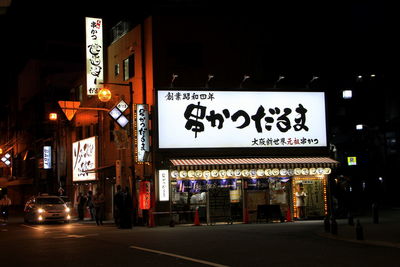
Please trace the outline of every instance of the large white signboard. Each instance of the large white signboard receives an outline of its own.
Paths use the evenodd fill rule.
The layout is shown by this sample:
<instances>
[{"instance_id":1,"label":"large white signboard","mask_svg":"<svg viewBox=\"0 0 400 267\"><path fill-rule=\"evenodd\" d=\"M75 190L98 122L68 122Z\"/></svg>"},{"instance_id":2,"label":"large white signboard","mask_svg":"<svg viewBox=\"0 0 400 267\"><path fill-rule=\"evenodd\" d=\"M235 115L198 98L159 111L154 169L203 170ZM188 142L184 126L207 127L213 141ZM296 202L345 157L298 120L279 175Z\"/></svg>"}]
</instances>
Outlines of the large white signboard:
<instances>
[{"instance_id":1,"label":"large white signboard","mask_svg":"<svg viewBox=\"0 0 400 267\"><path fill-rule=\"evenodd\" d=\"M78 141L73 143L72 159L73 159L72 165L73 167L73 181L79 181L96 180L96 174L94 171L97 166L97 137L94 136L89 138Z\"/></svg>"},{"instance_id":2,"label":"large white signboard","mask_svg":"<svg viewBox=\"0 0 400 267\"><path fill-rule=\"evenodd\" d=\"M104 80L103 57L103 28L102 19L96 18L86 17L86 59L87 81L87 95L97 95L99 88L101 88L101 84Z\"/></svg>"},{"instance_id":3,"label":"large white signboard","mask_svg":"<svg viewBox=\"0 0 400 267\"><path fill-rule=\"evenodd\" d=\"M235 91L175 90L159 90L157 94L158 102L158 120L159 148L164 149L187 148L235 148L244 147L255 148L278 147L323 147L327 145L326 134L325 98L324 92L263 92Z\"/></svg>"}]
</instances>

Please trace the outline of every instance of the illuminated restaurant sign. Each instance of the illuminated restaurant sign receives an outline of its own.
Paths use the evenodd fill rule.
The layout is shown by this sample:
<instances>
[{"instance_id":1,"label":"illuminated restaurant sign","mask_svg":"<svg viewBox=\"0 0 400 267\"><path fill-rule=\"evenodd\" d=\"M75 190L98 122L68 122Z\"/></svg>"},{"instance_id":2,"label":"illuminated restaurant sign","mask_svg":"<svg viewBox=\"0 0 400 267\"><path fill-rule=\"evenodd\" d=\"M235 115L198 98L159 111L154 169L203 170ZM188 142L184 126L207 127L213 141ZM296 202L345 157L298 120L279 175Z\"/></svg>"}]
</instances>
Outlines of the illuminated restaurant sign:
<instances>
[{"instance_id":1,"label":"illuminated restaurant sign","mask_svg":"<svg viewBox=\"0 0 400 267\"><path fill-rule=\"evenodd\" d=\"M158 106L158 122L159 148L163 149L182 148L232 148L245 147L254 148L277 147L323 147L327 146L326 133L325 96L324 92L303 92L231 91L159 90L157 94Z\"/></svg>"},{"instance_id":2,"label":"illuminated restaurant sign","mask_svg":"<svg viewBox=\"0 0 400 267\"><path fill-rule=\"evenodd\" d=\"M102 19L98 18L94 18L86 17L86 62L87 84L87 95L97 95L99 89L104 79L103 58L103 28Z\"/></svg>"},{"instance_id":3,"label":"illuminated restaurant sign","mask_svg":"<svg viewBox=\"0 0 400 267\"><path fill-rule=\"evenodd\" d=\"M169 171L167 170L159 170L159 178L158 182L159 194L159 201L169 201Z\"/></svg>"},{"instance_id":4,"label":"illuminated restaurant sign","mask_svg":"<svg viewBox=\"0 0 400 267\"><path fill-rule=\"evenodd\" d=\"M139 192L139 200L140 198L139 205L140 209L145 210L147 210L151 208L151 183L148 181L140 181Z\"/></svg>"},{"instance_id":5,"label":"illuminated restaurant sign","mask_svg":"<svg viewBox=\"0 0 400 267\"><path fill-rule=\"evenodd\" d=\"M73 168L73 181L79 181L96 180L96 174L95 169L97 166L97 137L94 136L89 138L78 141L73 143L72 160L73 160L72 164Z\"/></svg>"},{"instance_id":6,"label":"illuminated restaurant sign","mask_svg":"<svg viewBox=\"0 0 400 267\"><path fill-rule=\"evenodd\" d=\"M148 161L145 156L147 156L145 152L149 152L150 148L149 147L149 124L148 126L149 118L148 105L142 104L137 104L136 107L136 127L137 149L137 162L143 162Z\"/></svg>"},{"instance_id":7,"label":"illuminated restaurant sign","mask_svg":"<svg viewBox=\"0 0 400 267\"><path fill-rule=\"evenodd\" d=\"M52 166L51 150L51 146L44 146L43 149L43 168L46 169L50 169L52 168L51 164Z\"/></svg>"}]
</instances>

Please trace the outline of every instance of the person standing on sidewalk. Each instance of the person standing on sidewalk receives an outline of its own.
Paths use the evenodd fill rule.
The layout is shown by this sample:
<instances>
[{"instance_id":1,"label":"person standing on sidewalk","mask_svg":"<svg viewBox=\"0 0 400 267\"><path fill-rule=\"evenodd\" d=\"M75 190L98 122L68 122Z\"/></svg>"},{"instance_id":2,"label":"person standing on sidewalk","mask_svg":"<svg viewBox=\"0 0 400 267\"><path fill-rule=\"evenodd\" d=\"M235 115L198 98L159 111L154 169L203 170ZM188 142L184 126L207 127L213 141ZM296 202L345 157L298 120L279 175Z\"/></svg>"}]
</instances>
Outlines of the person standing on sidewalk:
<instances>
[{"instance_id":1,"label":"person standing on sidewalk","mask_svg":"<svg viewBox=\"0 0 400 267\"><path fill-rule=\"evenodd\" d=\"M129 229L133 228L132 227L132 220L133 206L132 199L131 195L129 191L129 187L126 186L124 189L123 194L124 198L123 199L123 204L121 225L120 228Z\"/></svg>"},{"instance_id":2,"label":"person standing on sidewalk","mask_svg":"<svg viewBox=\"0 0 400 267\"><path fill-rule=\"evenodd\" d=\"M9 199L6 193L0 201L0 209L1 215L2 217L4 222L7 222L8 220L9 213L9 209L12 203L10 197Z\"/></svg>"},{"instance_id":3,"label":"person standing on sidewalk","mask_svg":"<svg viewBox=\"0 0 400 267\"><path fill-rule=\"evenodd\" d=\"M114 215L115 223L118 228L121 228L122 220L123 217L124 197L121 187L121 185L117 185L117 191L114 197Z\"/></svg>"},{"instance_id":4,"label":"person standing on sidewalk","mask_svg":"<svg viewBox=\"0 0 400 267\"><path fill-rule=\"evenodd\" d=\"M87 199L86 198L83 194L84 193L80 192L77 198L78 206L77 205L78 216L79 220L84 220L84 208L86 204Z\"/></svg>"},{"instance_id":5,"label":"person standing on sidewalk","mask_svg":"<svg viewBox=\"0 0 400 267\"><path fill-rule=\"evenodd\" d=\"M88 191L88 193L86 205L89 210L92 222L94 219L94 213L95 211L93 203L93 193L92 191Z\"/></svg>"},{"instance_id":6,"label":"person standing on sidewalk","mask_svg":"<svg viewBox=\"0 0 400 267\"><path fill-rule=\"evenodd\" d=\"M93 199L93 203L95 210L95 216L96 224L99 225L103 225L104 214L105 206L105 199L103 193L100 192L100 190L98 190L95 195Z\"/></svg>"},{"instance_id":7,"label":"person standing on sidewalk","mask_svg":"<svg viewBox=\"0 0 400 267\"><path fill-rule=\"evenodd\" d=\"M305 210L306 206L305 203L305 199L307 196L308 195L304 192L304 188L302 183L299 183L298 186L298 190L295 194L296 198L296 204L298 212L298 219L303 219L306 217Z\"/></svg>"}]
</instances>

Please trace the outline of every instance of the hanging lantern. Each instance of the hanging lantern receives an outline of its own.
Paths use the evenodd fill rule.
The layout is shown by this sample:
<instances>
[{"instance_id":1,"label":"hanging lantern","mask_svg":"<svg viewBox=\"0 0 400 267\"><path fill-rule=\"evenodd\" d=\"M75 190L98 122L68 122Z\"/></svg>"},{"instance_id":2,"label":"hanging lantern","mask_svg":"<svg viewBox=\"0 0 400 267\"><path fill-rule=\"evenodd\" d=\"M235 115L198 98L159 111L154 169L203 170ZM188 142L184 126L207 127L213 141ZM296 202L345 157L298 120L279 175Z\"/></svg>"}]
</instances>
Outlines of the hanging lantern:
<instances>
[{"instance_id":1,"label":"hanging lantern","mask_svg":"<svg viewBox=\"0 0 400 267\"><path fill-rule=\"evenodd\" d=\"M103 88L99 90L98 95L99 100L103 102L108 102L111 98L111 91L107 88Z\"/></svg>"}]
</instances>

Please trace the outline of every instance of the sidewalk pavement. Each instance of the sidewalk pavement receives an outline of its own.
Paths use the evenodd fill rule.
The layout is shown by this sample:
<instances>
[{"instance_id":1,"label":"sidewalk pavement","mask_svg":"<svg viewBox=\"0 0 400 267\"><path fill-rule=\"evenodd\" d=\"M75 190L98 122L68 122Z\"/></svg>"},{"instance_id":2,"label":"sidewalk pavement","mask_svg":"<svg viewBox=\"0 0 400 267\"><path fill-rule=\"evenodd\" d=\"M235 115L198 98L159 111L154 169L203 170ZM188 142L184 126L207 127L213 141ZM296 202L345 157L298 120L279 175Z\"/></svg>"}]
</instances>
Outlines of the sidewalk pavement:
<instances>
[{"instance_id":1,"label":"sidewalk pavement","mask_svg":"<svg viewBox=\"0 0 400 267\"><path fill-rule=\"evenodd\" d=\"M337 224L337 234L333 234L330 232L325 232L323 222L321 225L321 229L317 234L323 237L344 241L353 242L362 244L400 248L400 207L393 207L389 208L383 208L378 211L379 217L378 223L374 223L372 212L358 217L354 216L354 225L349 225L349 219L340 219L336 220ZM359 220L362 228L363 240L357 240L356 228L357 220Z\"/></svg>"}]
</instances>

